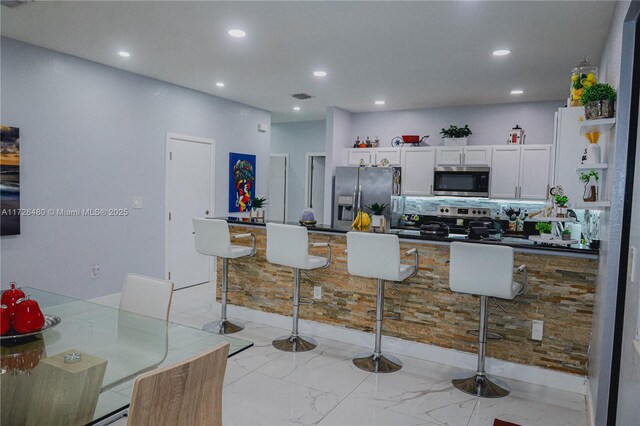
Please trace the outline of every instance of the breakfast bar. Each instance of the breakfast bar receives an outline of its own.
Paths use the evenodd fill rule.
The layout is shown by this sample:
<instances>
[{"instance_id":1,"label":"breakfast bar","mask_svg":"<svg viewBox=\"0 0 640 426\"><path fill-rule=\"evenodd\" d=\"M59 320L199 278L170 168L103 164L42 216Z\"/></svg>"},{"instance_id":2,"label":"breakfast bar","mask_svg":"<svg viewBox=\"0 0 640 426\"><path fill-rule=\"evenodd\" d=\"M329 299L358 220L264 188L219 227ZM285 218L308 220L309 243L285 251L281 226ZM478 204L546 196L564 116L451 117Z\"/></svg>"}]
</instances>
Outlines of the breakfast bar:
<instances>
[{"instance_id":1,"label":"breakfast bar","mask_svg":"<svg viewBox=\"0 0 640 426\"><path fill-rule=\"evenodd\" d=\"M490 340L488 346L489 356L502 360L581 375L586 373L598 264L598 251L581 246L559 247L534 245L526 240L509 239L502 242L478 243L510 245L515 248L515 265L526 264L528 269L528 287L525 294L511 301L500 300L506 311L490 302L489 331L502 335L505 340ZM385 321L384 330L385 335L475 354L478 338L467 331L477 329L478 313L478 298L454 293L449 290L449 243L456 238L435 238L400 232L401 251L417 248L419 255L419 270L417 275L401 284L391 285L385 295L385 313L396 318ZM371 280L350 275L347 270L346 230L319 225L309 229L309 242L330 243L334 256L329 268L302 274L301 297L311 299L314 286L322 286L322 298L300 310L300 318L372 333L374 324L368 311L375 307L376 287ZM230 293L229 303L256 310L289 316L291 312L291 270L266 262L266 235L264 223L228 218L231 234L253 232L257 241L256 255L236 263L229 269L229 284L239 286L240 290ZM531 320L544 320L545 338L541 341L531 340ZM311 252L323 253L321 248L310 248ZM413 258L407 258L403 263L411 263Z\"/></svg>"}]
</instances>

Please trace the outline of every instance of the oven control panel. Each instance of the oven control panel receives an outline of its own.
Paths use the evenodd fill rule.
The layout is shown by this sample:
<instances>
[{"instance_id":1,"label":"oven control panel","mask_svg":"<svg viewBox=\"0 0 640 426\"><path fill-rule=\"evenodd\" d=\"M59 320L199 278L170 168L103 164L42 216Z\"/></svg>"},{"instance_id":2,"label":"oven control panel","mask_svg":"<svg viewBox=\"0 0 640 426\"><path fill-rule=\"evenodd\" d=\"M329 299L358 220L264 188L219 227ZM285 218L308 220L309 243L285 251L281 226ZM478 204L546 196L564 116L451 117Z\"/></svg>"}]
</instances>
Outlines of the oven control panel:
<instances>
[{"instance_id":1,"label":"oven control panel","mask_svg":"<svg viewBox=\"0 0 640 426\"><path fill-rule=\"evenodd\" d=\"M467 218L488 217L492 217L492 212L490 208L482 207L463 207L441 206L437 206L437 216L440 217Z\"/></svg>"}]
</instances>

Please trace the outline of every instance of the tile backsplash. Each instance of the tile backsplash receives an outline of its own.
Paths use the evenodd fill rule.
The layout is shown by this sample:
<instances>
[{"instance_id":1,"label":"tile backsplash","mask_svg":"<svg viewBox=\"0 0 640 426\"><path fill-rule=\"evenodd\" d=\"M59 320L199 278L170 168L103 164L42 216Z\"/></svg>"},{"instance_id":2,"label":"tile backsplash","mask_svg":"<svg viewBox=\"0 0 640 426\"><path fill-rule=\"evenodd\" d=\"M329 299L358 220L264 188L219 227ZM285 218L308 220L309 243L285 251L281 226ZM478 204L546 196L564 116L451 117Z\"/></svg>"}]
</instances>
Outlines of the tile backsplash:
<instances>
[{"instance_id":1,"label":"tile backsplash","mask_svg":"<svg viewBox=\"0 0 640 426\"><path fill-rule=\"evenodd\" d=\"M398 216L404 214L437 215L437 207L443 205L457 207L477 207L491 209L491 217L495 218L497 213L500 213L500 219L504 220L508 219L502 210L508 206L529 213L539 211L545 207L545 201L505 200L468 197L418 197L398 196L393 198L393 212ZM581 224L583 234L588 240L595 239L599 239L599 224L600 212L593 210L574 209L577 217L577 222Z\"/></svg>"}]
</instances>

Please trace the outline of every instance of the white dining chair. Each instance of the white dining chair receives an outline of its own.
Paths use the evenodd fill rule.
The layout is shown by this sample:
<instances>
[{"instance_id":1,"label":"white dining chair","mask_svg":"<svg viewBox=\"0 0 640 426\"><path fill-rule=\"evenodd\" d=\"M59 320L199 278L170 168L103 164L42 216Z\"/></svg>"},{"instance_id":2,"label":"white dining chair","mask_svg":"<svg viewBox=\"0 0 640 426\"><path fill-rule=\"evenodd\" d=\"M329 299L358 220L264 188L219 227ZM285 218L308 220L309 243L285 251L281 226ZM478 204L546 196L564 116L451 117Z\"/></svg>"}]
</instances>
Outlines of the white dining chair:
<instances>
[{"instance_id":1,"label":"white dining chair","mask_svg":"<svg viewBox=\"0 0 640 426\"><path fill-rule=\"evenodd\" d=\"M128 273L123 284L119 308L121 310L126 311L162 320L168 321L174 286L172 282L150 277Z\"/></svg>"}]
</instances>

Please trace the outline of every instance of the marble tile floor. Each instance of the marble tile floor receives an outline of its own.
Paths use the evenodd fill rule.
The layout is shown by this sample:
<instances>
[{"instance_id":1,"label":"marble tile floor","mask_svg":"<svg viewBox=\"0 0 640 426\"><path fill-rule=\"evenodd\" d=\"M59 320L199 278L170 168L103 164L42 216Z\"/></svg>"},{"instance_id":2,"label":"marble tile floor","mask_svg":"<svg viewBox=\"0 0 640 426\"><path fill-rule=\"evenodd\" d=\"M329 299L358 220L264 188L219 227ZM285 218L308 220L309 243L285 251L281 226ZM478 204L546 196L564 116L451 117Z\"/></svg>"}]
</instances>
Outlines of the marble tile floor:
<instances>
[{"instance_id":1,"label":"marble tile floor","mask_svg":"<svg viewBox=\"0 0 640 426\"><path fill-rule=\"evenodd\" d=\"M232 336L254 342L255 346L229 359L225 379L223 402L223 424L228 425L464 425L492 425L495 418L523 425L553 426L558 425L587 425L587 417L584 396L506 379L513 390L508 397L499 399L480 399L460 392L451 385L450 378L467 376L469 372L423 360L402 356L403 370L389 374L371 374L358 369L350 362L354 356L372 350L318 337L319 346L315 350L299 354L280 352L270 345L274 338L288 334L288 330L252 323L245 323L246 329ZM170 319L181 324L198 327L218 317L209 298L212 290L205 285L175 292ZM113 389L121 395L130 395L130 386Z\"/></svg>"}]
</instances>

